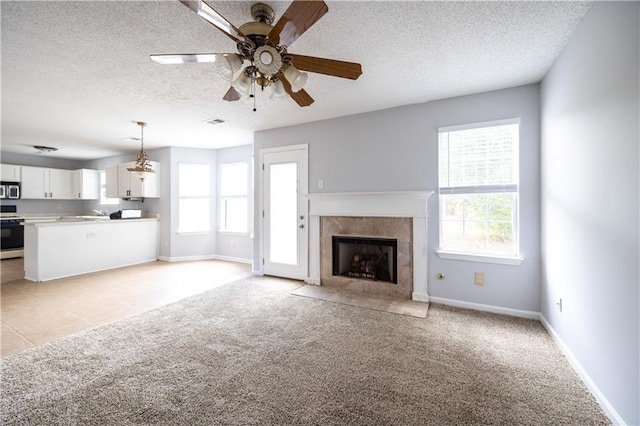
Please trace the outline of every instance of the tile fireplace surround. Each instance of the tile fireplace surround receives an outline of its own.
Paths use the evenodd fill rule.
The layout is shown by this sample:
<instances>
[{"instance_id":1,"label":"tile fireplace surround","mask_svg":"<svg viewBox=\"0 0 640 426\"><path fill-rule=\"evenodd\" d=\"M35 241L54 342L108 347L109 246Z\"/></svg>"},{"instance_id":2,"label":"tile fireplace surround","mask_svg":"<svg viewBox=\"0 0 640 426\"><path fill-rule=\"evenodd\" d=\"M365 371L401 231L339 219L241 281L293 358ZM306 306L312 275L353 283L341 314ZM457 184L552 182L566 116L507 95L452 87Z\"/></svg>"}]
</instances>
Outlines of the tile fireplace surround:
<instances>
[{"instance_id":1,"label":"tile fireplace surround","mask_svg":"<svg viewBox=\"0 0 640 426\"><path fill-rule=\"evenodd\" d=\"M342 288L349 291L363 292L387 295L420 301L428 302L427 271L427 201L432 192L384 192L316 194L309 194L309 276L306 283ZM332 235L347 236L389 238L398 240L398 284L393 284L336 276L332 276L332 248L331 239Z\"/></svg>"}]
</instances>

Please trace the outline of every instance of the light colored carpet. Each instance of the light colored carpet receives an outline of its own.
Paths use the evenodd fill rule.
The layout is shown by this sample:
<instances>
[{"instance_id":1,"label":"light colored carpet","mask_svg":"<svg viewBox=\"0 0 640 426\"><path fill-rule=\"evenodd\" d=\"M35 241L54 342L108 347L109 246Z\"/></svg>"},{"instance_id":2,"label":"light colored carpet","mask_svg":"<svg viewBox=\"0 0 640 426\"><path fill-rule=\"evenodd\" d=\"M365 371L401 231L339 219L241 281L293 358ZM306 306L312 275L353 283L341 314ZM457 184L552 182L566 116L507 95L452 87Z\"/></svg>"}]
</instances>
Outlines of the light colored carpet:
<instances>
[{"instance_id":1,"label":"light colored carpet","mask_svg":"<svg viewBox=\"0 0 640 426\"><path fill-rule=\"evenodd\" d=\"M301 284L291 281L267 278L249 278L143 314L6 357L2 361L1 424L123 425L146 424L189 425L282 425L289 424L338 425L515 424L608 424L606 418L539 322L432 305L425 319L416 318L291 295Z\"/></svg>"}]
</instances>

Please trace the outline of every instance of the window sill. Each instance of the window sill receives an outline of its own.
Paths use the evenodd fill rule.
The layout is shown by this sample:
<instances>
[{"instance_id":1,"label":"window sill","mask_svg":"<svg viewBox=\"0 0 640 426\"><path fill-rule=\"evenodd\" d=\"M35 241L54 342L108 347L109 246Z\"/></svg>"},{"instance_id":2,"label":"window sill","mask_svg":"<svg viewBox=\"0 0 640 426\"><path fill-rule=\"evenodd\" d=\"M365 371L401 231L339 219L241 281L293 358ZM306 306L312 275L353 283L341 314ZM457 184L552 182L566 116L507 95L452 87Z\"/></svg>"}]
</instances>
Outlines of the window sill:
<instances>
[{"instance_id":1,"label":"window sill","mask_svg":"<svg viewBox=\"0 0 640 426\"><path fill-rule=\"evenodd\" d=\"M220 230L216 232L220 235L230 236L245 237L250 237L251 235L250 233L244 232L237 232Z\"/></svg>"},{"instance_id":2,"label":"window sill","mask_svg":"<svg viewBox=\"0 0 640 426\"><path fill-rule=\"evenodd\" d=\"M489 263L519 266L525 259L518 257L503 257L486 255L482 255L445 251L436 251L436 253L440 259L457 260L485 263Z\"/></svg>"},{"instance_id":3,"label":"window sill","mask_svg":"<svg viewBox=\"0 0 640 426\"><path fill-rule=\"evenodd\" d=\"M178 235L210 235L211 233L211 231L181 231L180 230L176 231L177 236Z\"/></svg>"}]
</instances>

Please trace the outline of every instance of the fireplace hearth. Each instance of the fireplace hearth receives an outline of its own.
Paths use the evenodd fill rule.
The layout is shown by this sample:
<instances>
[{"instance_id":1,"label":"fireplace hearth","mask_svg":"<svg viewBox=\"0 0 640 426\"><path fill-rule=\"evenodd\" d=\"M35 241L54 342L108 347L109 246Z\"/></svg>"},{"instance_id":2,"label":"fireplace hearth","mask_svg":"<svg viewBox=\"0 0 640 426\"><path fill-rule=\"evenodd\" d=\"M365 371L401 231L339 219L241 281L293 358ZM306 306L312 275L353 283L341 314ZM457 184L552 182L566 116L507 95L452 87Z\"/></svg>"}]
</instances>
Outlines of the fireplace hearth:
<instances>
[{"instance_id":1,"label":"fireplace hearth","mask_svg":"<svg viewBox=\"0 0 640 426\"><path fill-rule=\"evenodd\" d=\"M333 276L343 276L351 278L387 282L397 284L397 239L332 236L332 262Z\"/></svg>"}]
</instances>

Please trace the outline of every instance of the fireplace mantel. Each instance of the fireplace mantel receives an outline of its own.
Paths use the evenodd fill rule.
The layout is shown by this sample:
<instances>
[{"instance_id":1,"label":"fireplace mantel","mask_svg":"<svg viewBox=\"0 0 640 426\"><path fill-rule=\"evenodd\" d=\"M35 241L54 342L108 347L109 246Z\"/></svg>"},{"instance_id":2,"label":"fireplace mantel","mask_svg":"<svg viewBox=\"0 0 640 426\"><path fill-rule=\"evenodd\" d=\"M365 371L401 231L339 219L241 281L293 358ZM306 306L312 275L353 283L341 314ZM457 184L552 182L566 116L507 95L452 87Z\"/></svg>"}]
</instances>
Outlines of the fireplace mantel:
<instances>
[{"instance_id":1,"label":"fireplace mantel","mask_svg":"<svg viewBox=\"0 0 640 426\"><path fill-rule=\"evenodd\" d=\"M309 274L306 283L320 285L320 217L327 216L376 217L389 217L412 218L413 224L413 287L412 300L428 302L427 269L427 202L433 191L417 191L415 192L368 192L346 193L321 193L308 195L309 207Z\"/></svg>"},{"instance_id":2,"label":"fireplace mantel","mask_svg":"<svg viewBox=\"0 0 640 426\"><path fill-rule=\"evenodd\" d=\"M308 195L310 216L358 216L381 217L427 217L427 201L434 191L423 191L421 192L368 192L346 193L321 193Z\"/></svg>"}]
</instances>

